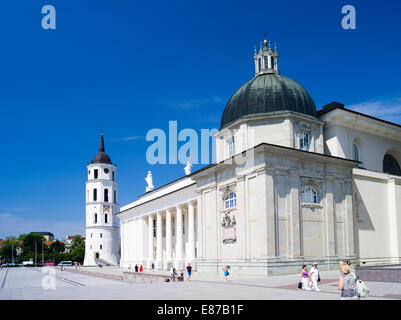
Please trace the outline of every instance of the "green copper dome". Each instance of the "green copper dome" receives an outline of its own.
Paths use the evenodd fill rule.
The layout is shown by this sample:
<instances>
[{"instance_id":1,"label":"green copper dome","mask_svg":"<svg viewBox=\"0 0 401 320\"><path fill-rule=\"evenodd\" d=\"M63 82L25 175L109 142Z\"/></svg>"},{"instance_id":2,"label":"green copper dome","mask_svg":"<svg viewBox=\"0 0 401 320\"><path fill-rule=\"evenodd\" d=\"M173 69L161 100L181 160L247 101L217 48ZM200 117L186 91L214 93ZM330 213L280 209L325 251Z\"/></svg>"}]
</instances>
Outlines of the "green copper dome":
<instances>
[{"instance_id":1,"label":"green copper dome","mask_svg":"<svg viewBox=\"0 0 401 320\"><path fill-rule=\"evenodd\" d=\"M228 124L245 116L270 113L280 111L292 111L311 116L316 116L316 108L313 99L306 90L298 83L286 77L272 73L267 73L258 75L246 83L232 95L224 110L221 121L221 129Z\"/></svg>"}]
</instances>

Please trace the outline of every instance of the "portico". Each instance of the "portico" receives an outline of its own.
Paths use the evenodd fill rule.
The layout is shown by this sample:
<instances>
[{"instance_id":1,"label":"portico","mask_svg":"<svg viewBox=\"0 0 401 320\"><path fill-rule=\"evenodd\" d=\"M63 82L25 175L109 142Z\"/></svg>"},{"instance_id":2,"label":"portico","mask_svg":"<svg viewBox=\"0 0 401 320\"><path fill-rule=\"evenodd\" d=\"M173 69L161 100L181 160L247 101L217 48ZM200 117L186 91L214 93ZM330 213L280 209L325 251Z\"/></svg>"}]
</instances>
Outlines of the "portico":
<instances>
[{"instance_id":1,"label":"portico","mask_svg":"<svg viewBox=\"0 0 401 320\"><path fill-rule=\"evenodd\" d=\"M166 188L157 189L146 195L146 201L139 200L122 210L119 214L121 221L122 238L129 240L122 242L122 253L121 266L125 268L143 265L144 268L151 269L153 263L155 270L169 270L173 265L178 270L183 269L188 262L196 269L197 247L198 239L197 224L198 214L197 195L194 189L194 182L188 178L174 186L175 192L174 197L169 198ZM168 198L163 201L158 197Z\"/></svg>"}]
</instances>

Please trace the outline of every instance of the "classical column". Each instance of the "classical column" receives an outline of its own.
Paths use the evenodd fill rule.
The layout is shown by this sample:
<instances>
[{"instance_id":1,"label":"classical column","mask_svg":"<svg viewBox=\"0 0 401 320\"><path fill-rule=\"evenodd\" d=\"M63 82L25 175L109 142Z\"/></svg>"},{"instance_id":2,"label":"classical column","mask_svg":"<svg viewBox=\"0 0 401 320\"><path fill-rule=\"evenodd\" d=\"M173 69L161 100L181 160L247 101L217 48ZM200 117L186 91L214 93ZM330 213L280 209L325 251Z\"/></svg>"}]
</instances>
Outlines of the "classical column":
<instances>
[{"instance_id":1,"label":"classical column","mask_svg":"<svg viewBox=\"0 0 401 320\"><path fill-rule=\"evenodd\" d=\"M176 251L176 263L175 267L179 269L181 269L184 267L183 262L183 224L182 209L180 205L179 204L176 208L176 248L175 253Z\"/></svg>"},{"instance_id":2,"label":"classical column","mask_svg":"<svg viewBox=\"0 0 401 320\"><path fill-rule=\"evenodd\" d=\"M172 234L171 213L171 209L167 208L166 211L166 259L164 262L164 268L165 270L169 270L172 260Z\"/></svg>"},{"instance_id":3,"label":"classical column","mask_svg":"<svg viewBox=\"0 0 401 320\"><path fill-rule=\"evenodd\" d=\"M188 203L188 252L187 261L192 264L194 264L193 263L195 259L195 230L194 209L194 204L191 200Z\"/></svg>"},{"instance_id":4,"label":"classical column","mask_svg":"<svg viewBox=\"0 0 401 320\"><path fill-rule=\"evenodd\" d=\"M154 260L154 254L153 235L153 218L151 214L149 214L148 217L148 257L147 268L151 270L151 266Z\"/></svg>"},{"instance_id":5,"label":"classical column","mask_svg":"<svg viewBox=\"0 0 401 320\"><path fill-rule=\"evenodd\" d=\"M157 269L161 269L163 268L162 259L163 248L162 235L162 212L158 210L157 215L156 234L156 267Z\"/></svg>"},{"instance_id":6,"label":"classical column","mask_svg":"<svg viewBox=\"0 0 401 320\"><path fill-rule=\"evenodd\" d=\"M124 261L126 260L125 251L125 243L126 241L124 231L125 233L125 222L121 223L120 233L121 249L121 259L120 263L121 267L125 267Z\"/></svg>"}]
</instances>

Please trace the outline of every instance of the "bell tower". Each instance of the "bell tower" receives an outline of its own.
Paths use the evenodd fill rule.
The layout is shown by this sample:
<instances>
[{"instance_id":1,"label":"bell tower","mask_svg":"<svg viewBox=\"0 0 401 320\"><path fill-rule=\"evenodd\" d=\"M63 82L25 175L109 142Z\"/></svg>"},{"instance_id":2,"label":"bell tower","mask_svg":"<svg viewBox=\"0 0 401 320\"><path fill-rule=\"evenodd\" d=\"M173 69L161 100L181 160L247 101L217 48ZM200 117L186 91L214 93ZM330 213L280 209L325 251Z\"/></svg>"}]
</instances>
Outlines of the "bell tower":
<instances>
[{"instance_id":1,"label":"bell tower","mask_svg":"<svg viewBox=\"0 0 401 320\"><path fill-rule=\"evenodd\" d=\"M86 183L86 230L85 253L84 266L93 266L99 263L107 265L117 265L120 259L119 254L119 223L118 218L114 215L119 211L118 198L118 184L115 180L117 167L113 165L110 158L105 151L103 133L101 131L99 151L91 162L87 166L88 179Z\"/></svg>"}]
</instances>

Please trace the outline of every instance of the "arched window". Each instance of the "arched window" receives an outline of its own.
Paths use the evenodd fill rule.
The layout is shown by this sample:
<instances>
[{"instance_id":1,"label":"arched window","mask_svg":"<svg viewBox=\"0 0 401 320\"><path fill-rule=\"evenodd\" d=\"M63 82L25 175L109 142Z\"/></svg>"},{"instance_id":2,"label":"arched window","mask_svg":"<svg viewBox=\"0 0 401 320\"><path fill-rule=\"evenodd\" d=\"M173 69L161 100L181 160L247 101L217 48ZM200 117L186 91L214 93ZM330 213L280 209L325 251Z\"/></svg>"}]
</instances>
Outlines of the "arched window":
<instances>
[{"instance_id":1,"label":"arched window","mask_svg":"<svg viewBox=\"0 0 401 320\"><path fill-rule=\"evenodd\" d=\"M108 216L109 215L105 214L105 222L107 225L108 221Z\"/></svg>"},{"instance_id":2,"label":"arched window","mask_svg":"<svg viewBox=\"0 0 401 320\"><path fill-rule=\"evenodd\" d=\"M233 138L228 141L228 149L229 157L230 157L234 156L236 151L235 150L235 138Z\"/></svg>"},{"instance_id":3,"label":"arched window","mask_svg":"<svg viewBox=\"0 0 401 320\"><path fill-rule=\"evenodd\" d=\"M383 172L388 174L397 175L401 176L401 170L400 165L396 159L396 158L389 154L387 154L384 156L383 163Z\"/></svg>"},{"instance_id":4,"label":"arched window","mask_svg":"<svg viewBox=\"0 0 401 320\"><path fill-rule=\"evenodd\" d=\"M100 238L102 238L102 233L100 233Z\"/></svg>"},{"instance_id":5,"label":"arched window","mask_svg":"<svg viewBox=\"0 0 401 320\"><path fill-rule=\"evenodd\" d=\"M97 201L97 190L96 187L93 191L93 201Z\"/></svg>"},{"instance_id":6,"label":"arched window","mask_svg":"<svg viewBox=\"0 0 401 320\"><path fill-rule=\"evenodd\" d=\"M268 69L268 56L264 56L264 69Z\"/></svg>"},{"instance_id":7,"label":"arched window","mask_svg":"<svg viewBox=\"0 0 401 320\"><path fill-rule=\"evenodd\" d=\"M97 213L95 213L94 216L94 224L97 224Z\"/></svg>"},{"instance_id":8,"label":"arched window","mask_svg":"<svg viewBox=\"0 0 401 320\"><path fill-rule=\"evenodd\" d=\"M354 143L353 146L353 160L358 161L360 161L360 149L358 145Z\"/></svg>"},{"instance_id":9,"label":"arched window","mask_svg":"<svg viewBox=\"0 0 401 320\"><path fill-rule=\"evenodd\" d=\"M104 189L104 202L108 202L108 189Z\"/></svg>"},{"instance_id":10,"label":"arched window","mask_svg":"<svg viewBox=\"0 0 401 320\"><path fill-rule=\"evenodd\" d=\"M302 192L302 202L309 203L318 203L318 198L316 190L310 187L305 187Z\"/></svg>"},{"instance_id":11,"label":"arched window","mask_svg":"<svg viewBox=\"0 0 401 320\"><path fill-rule=\"evenodd\" d=\"M115 172L113 170L112 175L112 179L114 182L115 178Z\"/></svg>"},{"instance_id":12,"label":"arched window","mask_svg":"<svg viewBox=\"0 0 401 320\"><path fill-rule=\"evenodd\" d=\"M100 243L100 250L102 250L102 245Z\"/></svg>"},{"instance_id":13,"label":"arched window","mask_svg":"<svg viewBox=\"0 0 401 320\"><path fill-rule=\"evenodd\" d=\"M262 68L261 63L262 61L260 57L258 60L258 66L259 72Z\"/></svg>"},{"instance_id":14,"label":"arched window","mask_svg":"<svg viewBox=\"0 0 401 320\"><path fill-rule=\"evenodd\" d=\"M299 133L300 149L305 151L309 151L310 145L310 133L308 132L300 131Z\"/></svg>"},{"instance_id":15,"label":"arched window","mask_svg":"<svg viewBox=\"0 0 401 320\"><path fill-rule=\"evenodd\" d=\"M114 190L114 203L117 203L117 197L116 190Z\"/></svg>"},{"instance_id":16,"label":"arched window","mask_svg":"<svg viewBox=\"0 0 401 320\"><path fill-rule=\"evenodd\" d=\"M271 68L274 69L274 58L275 57L271 56Z\"/></svg>"},{"instance_id":17,"label":"arched window","mask_svg":"<svg viewBox=\"0 0 401 320\"><path fill-rule=\"evenodd\" d=\"M231 192L225 197L224 201L224 205L225 209L236 207L236 194L235 192Z\"/></svg>"}]
</instances>

